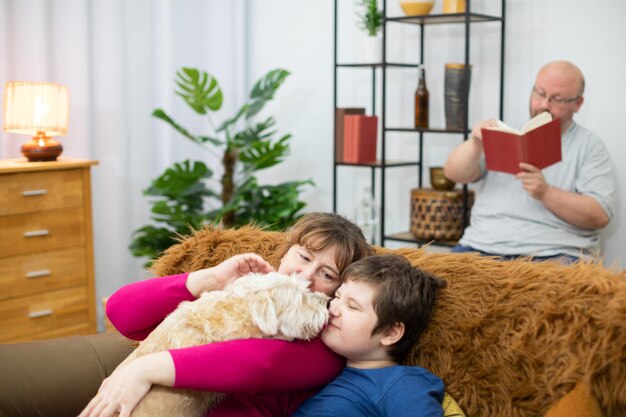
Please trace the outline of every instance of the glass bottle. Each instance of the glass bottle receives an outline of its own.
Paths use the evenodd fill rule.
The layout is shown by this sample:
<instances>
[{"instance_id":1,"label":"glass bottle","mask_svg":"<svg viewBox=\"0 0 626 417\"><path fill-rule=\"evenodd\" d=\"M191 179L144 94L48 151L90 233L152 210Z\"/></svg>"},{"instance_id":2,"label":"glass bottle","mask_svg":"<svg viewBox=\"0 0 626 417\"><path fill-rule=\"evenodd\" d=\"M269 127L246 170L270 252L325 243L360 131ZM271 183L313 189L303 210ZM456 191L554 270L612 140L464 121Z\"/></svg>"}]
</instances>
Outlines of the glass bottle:
<instances>
[{"instance_id":1,"label":"glass bottle","mask_svg":"<svg viewBox=\"0 0 626 417\"><path fill-rule=\"evenodd\" d=\"M365 238L372 244L377 244L377 238L379 219L379 214L378 207L374 198L371 187L367 186L364 190L363 198L355 208L355 222L361 229Z\"/></svg>"},{"instance_id":2,"label":"glass bottle","mask_svg":"<svg viewBox=\"0 0 626 417\"><path fill-rule=\"evenodd\" d=\"M425 76L425 72L424 68L420 68L420 74L417 89L415 93L415 128L428 128L429 124L429 94L428 90L426 86Z\"/></svg>"}]
</instances>

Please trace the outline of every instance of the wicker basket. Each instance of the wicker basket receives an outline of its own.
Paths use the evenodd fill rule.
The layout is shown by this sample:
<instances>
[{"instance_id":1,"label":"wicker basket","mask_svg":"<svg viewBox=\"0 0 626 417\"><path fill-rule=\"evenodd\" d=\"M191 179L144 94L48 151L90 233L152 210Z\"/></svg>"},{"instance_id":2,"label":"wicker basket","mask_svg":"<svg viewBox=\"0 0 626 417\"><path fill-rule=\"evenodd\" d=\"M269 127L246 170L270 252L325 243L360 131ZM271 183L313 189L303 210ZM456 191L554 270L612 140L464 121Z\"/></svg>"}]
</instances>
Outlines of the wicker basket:
<instances>
[{"instance_id":1,"label":"wicker basket","mask_svg":"<svg viewBox=\"0 0 626 417\"><path fill-rule=\"evenodd\" d=\"M417 239L428 240L434 239L448 241L455 241L461 238L463 231L463 193L461 190L455 191L441 191L429 189L412 189L411 194L411 232ZM474 195L473 191L468 191L468 207L467 218L469 221L469 215L474 199Z\"/></svg>"}]
</instances>

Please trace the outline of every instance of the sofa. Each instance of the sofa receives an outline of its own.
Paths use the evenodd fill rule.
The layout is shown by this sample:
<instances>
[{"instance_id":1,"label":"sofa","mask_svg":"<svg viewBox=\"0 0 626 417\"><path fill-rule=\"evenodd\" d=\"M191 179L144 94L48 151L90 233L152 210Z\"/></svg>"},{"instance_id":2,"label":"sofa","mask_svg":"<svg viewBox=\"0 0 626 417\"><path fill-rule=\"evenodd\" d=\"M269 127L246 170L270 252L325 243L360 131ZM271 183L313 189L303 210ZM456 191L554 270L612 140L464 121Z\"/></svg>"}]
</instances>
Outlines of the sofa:
<instances>
[{"instance_id":1,"label":"sofa","mask_svg":"<svg viewBox=\"0 0 626 417\"><path fill-rule=\"evenodd\" d=\"M592 416L626 416L626 272L603 267L600 263L584 262L568 266L554 262L534 263L527 260L501 261L472 254L430 253L423 248L377 249L380 253L395 253L406 257L415 265L446 280L447 286L441 293L432 322L410 356L410 363L426 367L443 378L447 390L469 417ZM0 416L75 416L95 393L100 383L132 349L131 342L113 333L33 342L0 345ZM286 239L283 233L265 231L249 226L235 230L206 228L186 237L169 249L153 265L154 275L167 275L209 267L236 253L257 252L277 266L281 258L276 248Z\"/></svg>"}]
</instances>

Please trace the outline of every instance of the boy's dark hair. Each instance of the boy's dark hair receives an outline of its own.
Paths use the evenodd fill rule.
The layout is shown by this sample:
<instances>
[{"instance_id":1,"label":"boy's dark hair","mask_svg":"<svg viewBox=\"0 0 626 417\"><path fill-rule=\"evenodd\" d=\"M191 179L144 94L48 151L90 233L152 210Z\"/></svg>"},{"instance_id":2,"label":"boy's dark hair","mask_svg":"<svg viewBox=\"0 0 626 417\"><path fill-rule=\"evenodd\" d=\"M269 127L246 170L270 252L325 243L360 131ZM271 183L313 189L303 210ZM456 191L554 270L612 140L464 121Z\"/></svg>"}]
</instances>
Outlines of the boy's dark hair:
<instances>
[{"instance_id":1,"label":"boy's dark hair","mask_svg":"<svg viewBox=\"0 0 626 417\"><path fill-rule=\"evenodd\" d=\"M393 327L398 322L403 323L405 328L404 334L401 339L390 347L388 352L396 362L403 363L423 332L426 328L432 316L439 289L445 287L445 281L411 265L407 259L398 255L386 254L368 257L358 261L347 267L343 274L343 280L369 283L377 289L373 302L373 306L378 318L377 324L373 330L373 334L385 331Z\"/></svg>"}]
</instances>

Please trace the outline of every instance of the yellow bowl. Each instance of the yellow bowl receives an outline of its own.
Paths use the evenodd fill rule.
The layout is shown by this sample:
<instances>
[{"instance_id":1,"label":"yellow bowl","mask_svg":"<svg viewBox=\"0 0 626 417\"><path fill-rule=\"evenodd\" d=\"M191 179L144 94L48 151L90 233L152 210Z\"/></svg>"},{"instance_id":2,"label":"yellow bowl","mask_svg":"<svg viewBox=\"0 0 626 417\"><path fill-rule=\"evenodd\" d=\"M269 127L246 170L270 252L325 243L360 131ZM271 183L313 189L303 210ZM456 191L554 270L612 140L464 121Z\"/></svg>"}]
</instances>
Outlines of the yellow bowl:
<instances>
[{"instance_id":1,"label":"yellow bowl","mask_svg":"<svg viewBox=\"0 0 626 417\"><path fill-rule=\"evenodd\" d=\"M404 13L408 16L421 15L425 15L429 14L433 7L435 1L400 1L400 5Z\"/></svg>"}]
</instances>

